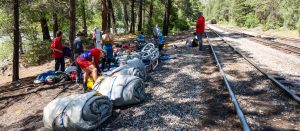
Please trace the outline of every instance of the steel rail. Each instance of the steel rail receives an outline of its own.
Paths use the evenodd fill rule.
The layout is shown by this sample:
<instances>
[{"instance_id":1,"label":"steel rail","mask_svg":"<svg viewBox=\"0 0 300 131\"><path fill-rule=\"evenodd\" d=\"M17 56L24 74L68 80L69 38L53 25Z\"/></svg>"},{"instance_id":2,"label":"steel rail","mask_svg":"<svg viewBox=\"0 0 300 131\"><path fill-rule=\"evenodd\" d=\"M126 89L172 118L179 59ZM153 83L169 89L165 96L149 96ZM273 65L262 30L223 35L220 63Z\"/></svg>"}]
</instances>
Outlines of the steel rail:
<instances>
[{"instance_id":1,"label":"steel rail","mask_svg":"<svg viewBox=\"0 0 300 131\"><path fill-rule=\"evenodd\" d=\"M299 55L300 55L300 49L299 47L293 46L287 44L283 44L279 42L273 41L263 40L265 39L257 37L254 37L250 38L251 41L251 39L258 42L261 42L259 43L267 46L274 47L276 48L277 46L277 50L281 50L279 49L284 50L290 52L288 53L293 53Z\"/></svg>"},{"instance_id":2,"label":"steel rail","mask_svg":"<svg viewBox=\"0 0 300 131\"><path fill-rule=\"evenodd\" d=\"M237 100L233 91L230 84L229 83L227 77L226 79L226 75L223 70L218 58L214 49L210 42L209 38L207 33L206 32L206 36L209 44L215 60L217 64L216 66L218 67L224 81L227 89L230 95L232 101L235 107L237 113L239 117L244 130L245 131L250 131L250 128L242 111Z\"/></svg>"},{"instance_id":3,"label":"steel rail","mask_svg":"<svg viewBox=\"0 0 300 131\"><path fill-rule=\"evenodd\" d=\"M236 52L241 56L253 66L264 75L268 78L275 84L282 89L296 101L299 103L300 103L300 94L298 94L295 92L293 92L287 87L274 78L273 76L269 74L264 70L257 65L251 60L244 55L230 44L225 40L223 38L219 33L210 28L208 28L212 31L220 38Z\"/></svg>"}]
</instances>

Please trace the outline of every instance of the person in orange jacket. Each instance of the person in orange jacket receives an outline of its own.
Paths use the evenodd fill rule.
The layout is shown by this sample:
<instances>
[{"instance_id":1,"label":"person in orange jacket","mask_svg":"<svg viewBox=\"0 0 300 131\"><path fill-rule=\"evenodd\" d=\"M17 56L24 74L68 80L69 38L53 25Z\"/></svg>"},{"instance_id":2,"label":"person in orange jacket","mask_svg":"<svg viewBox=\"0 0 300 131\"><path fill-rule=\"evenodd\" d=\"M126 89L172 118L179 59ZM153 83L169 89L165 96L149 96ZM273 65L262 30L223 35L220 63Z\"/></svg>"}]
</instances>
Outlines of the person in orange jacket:
<instances>
[{"instance_id":1,"label":"person in orange jacket","mask_svg":"<svg viewBox=\"0 0 300 131\"><path fill-rule=\"evenodd\" d=\"M202 50L203 42L202 37L204 33L205 25L205 18L203 17L203 13L201 12L199 12L198 17L196 24L196 33L199 44L199 50Z\"/></svg>"}]
</instances>

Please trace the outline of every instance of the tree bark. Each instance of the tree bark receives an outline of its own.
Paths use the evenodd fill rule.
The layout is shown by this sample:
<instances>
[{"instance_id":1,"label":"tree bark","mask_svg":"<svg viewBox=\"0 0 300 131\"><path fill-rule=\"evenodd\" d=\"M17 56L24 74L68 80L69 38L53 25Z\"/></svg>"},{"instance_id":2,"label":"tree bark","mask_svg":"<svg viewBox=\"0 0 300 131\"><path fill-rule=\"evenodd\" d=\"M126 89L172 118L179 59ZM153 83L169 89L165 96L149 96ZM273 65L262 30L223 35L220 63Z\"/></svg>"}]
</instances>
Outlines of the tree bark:
<instances>
[{"instance_id":1,"label":"tree bark","mask_svg":"<svg viewBox=\"0 0 300 131\"><path fill-rule=\"evenodd\" d=\"M43 40L46 41L46 40L50 41L51 39L48 27L47 19L45 17L43 13L41 13L41 17L40 20L43 36Z\"/></svg>"},{"instance_id":2,"label":"tree bark","mask_svg":"<svg viewBox=\"0 0 300 131\"><path fill-rule=\"evenodd\" d=\"M172 5L172 0L167 0L167 3L165 5L165 12L164 16L163 31L163 35L167 36L168 35L169 25L169 21L170 13Z\"/></svg>"},{"instance_id":3,"label":"tree bark","mask_svg":"<svg viewBox=\"0 0 300 131\"><path fill-rule=\"evenodd\" d=\"M59 28L58 23L58 18L56 13L54 11L52 15L54 16L52 16L53 18L53 38L57 37L56 36L56 34Z\"/></svg>"},{"instance_id":4,"label":"tree bark","mask_svg":"<svg viewBox=\"0 0 300 131\"><path fill-rule=\"evenodd\" d=\"M130 33L134 33L135 29L135 24L134 11L134 0L131 0L131 22L130 29Z\"/></svg>"},{"instance_id":5,"label":"tree bark","mask_svg":"<svg viewBox=\"0 0 300 131\"><path fill-rule=\"evenodd\" d=\"M116 27L115 26L116 20L115 19L113 7L112 2L111 0L107 0L108 2L108 6L110 17L111 29L112 27L114 31L116 31Z\"/></svg>"},{"instance_id":6,"label":"tree bark","mask_svg":"<svg viewBox=\"0 0 300 131\"><path fill-rule=\"evenodd\" d=\"M13 60L13 68L12 81L16 81L19 80L19 40L20 36L19 23L19 0L14 0L14 4L13 6L14 14L13 12L14 18L14 43Z\"/></svg>"},{"instance_id":7,"label":"tree bark","mask_svg":"<svg viewBox=\"0 0 300 131\"><path fill-rule=\"evenodd\" d=\"M23 44L21 35L19 35L19 46L20 50L19 48L20 54L24 54Z\"/></svg>"},{"instance_id":8,"label":"tree bark","mask_svg":"<svg viewBox=\"0 0 300 131\"><path fill-rule=\"evenodd\" d=\"M143 14L142 16L143 11L142 13L143 9L142 8L143 0L139 0L139 7L138 20L138 31L142 31L142 21L143 19L142 20Z\"/></svg>"},{"instance_id":9,"label":"tree bark","mask_svg":"<svg viewBox=\"0 0 300 131\"><path fill-rule=\"evenodd\" d=\"M82 25L83 31L82 34L83 32L86 37L87 35L87 31L86 18L85 4L85 0L82 0L81 4L82 12Z\"/></svg>"},{"instance_id":10,"label":"tree bark","mask_svg":"<svg viewBox=\"0 0 300 131\"><path fill-rule=\"evenodd\" d=\"M75 38L76 22L76 10L75 3L76 5L76 0L69 0L70 7L69 14L69 45L73 51L74 47L72 46L74 45L73 43Z\"/></svg>"},{"instance_id":11,"label":"tree bark","mask_svg":"<svg viewBox=\"0 0 300 131\"><path fill-rule=\"evenodd\" d=\"M111 27L111 19L110 14L111 16L109 9L106 11L108 11L107 15L107 19L108 23L107 22L108 26L108 31Z\"/></svg>"},{"instance_id":12,"label":"tree bark","mask_svg":"<svg viewBox=\"0 0 300 131\"><path fill-rule=\"evenodd\" d=\"M108 26L107 23L107 11L106 0L101 0L102 2L102 31L106 32L108 27L106 26Z\"/></svg>"},{"instance_id":13,"label":"tree bark","mask_svg":"<svg viewBox=\"0 0 300 131\"><path fill-rule=\"evenodd\" d=\"M153 8L154 8L153 4L153 0L151 0L149 12L149 21L148 22L152 20L153 14Z\"/></svg>"},{"instance_id":14,"label":"tree bark","mask_svg":"<svg viewBox=\"0 0 300 131\"><path fill-rule=\"evenodd\" d=\"M125 27L125 32L128 32L128 25L129 27L128 22L129 20L127 8L127 4L125 3L123 3L124 13Z\"/></svg>"}]
</instances>

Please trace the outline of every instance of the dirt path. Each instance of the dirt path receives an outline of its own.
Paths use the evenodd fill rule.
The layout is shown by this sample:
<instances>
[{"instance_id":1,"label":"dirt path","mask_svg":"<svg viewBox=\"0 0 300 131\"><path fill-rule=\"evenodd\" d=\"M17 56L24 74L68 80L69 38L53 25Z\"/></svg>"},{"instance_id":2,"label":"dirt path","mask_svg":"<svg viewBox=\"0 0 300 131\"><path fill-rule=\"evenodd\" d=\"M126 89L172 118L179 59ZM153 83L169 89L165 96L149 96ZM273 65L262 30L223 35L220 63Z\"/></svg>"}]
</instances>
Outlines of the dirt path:
<instances>
[{"instance_id":1,"label":"dirt path","mask_svg":"<svg viewBox=\"0 0 300 131\"><path fill-rule=\"evenodd\" d=\"M26 67L22 66L20 68L20 75L19 73L20 79L21 79L29 77L36 76L39 74L48 70L54 70L54 61L50 61L52 62L49 62L39 66ZM5 74L2 74L0 81L0 86L2 86L6 84L7 84L12 81L12 68L10 65L9 68L3 73Z\"/></svg>"}]
</instances>

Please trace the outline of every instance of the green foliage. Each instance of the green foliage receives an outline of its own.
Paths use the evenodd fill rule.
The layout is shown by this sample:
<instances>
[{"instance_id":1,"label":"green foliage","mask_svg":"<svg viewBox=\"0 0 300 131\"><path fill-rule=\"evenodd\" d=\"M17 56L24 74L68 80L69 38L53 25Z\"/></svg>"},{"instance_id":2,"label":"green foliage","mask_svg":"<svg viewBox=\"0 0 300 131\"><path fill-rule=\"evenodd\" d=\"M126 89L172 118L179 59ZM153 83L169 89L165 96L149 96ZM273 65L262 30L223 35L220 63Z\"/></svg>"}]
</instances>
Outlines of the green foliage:
<instances>
[{"instance_id":1,"label":"green foliage","mask_svg":"<svg viewBox=\"0 0 300 131\"><path fill-rule=\"evenodd\" d=\"M48 41L34 41L27 44L30 45L24 55L22 55L22 59L24 60L25 64L30 65L38 65L42 64L42 63L50 60L51 56L50 42Z\"/></svg>"},{"instance_id":2,"label":"green foliage","mask_svg":"<svg viewBox=\"0 0 300 131\"><path fill-rule=\"evenodd\" d=\"M13 46L12 42L13 44L13 42L9 40L4 40L6 41L0 42L0 61L4 61L3 60L12 58Z\"/></svg>"},{"instance_id":3,"label":"green foliage","mask_svg":"<svg viewBox=\"0 0 300 131\"><path fill-rule=\"evenodd\" d=\"M205 8L204 13L208 21L210 19L215 19L219 22L232 22L237 25L241 27L245 27L252 28L258 25L263 25L264 30L273 29L278 29L282 27L292 30L296 29L297 27L296 25L300 18L300 0L207 0Z\"/></svg>"},{"instance_id":4,"label":"green foliage","mask_svg":"<svg viewBox=\"0 0 300 131\"><path fill-rule=\"evenodd\" d=\"M254 13L251 13L246 16L246 20L244 26L245 26L249 28L253 28L258 26L259 22L259 21L257 17Z\"/></svg>"},{"instance_id":5,"label":"green foliage","mask_svg":"<svg viewBox=\"0 0 300 131\"><path fill-rule=\"evenodd\" d=\"M297 25L297 29L299 33L300 36L300 20L299 18Z\"/></svg>"},{"instance_id":6,"label":"green foliage","mask_svg":"<svg viewBox=\"0 0 300 131\"><path fill-rule=\"evenodd\" d=\"M179 31L188 30L190 27L187 21L182 19L180 19L176 20L176 23L174 24L173 31Z\"/></svg>"}]
</instances>

